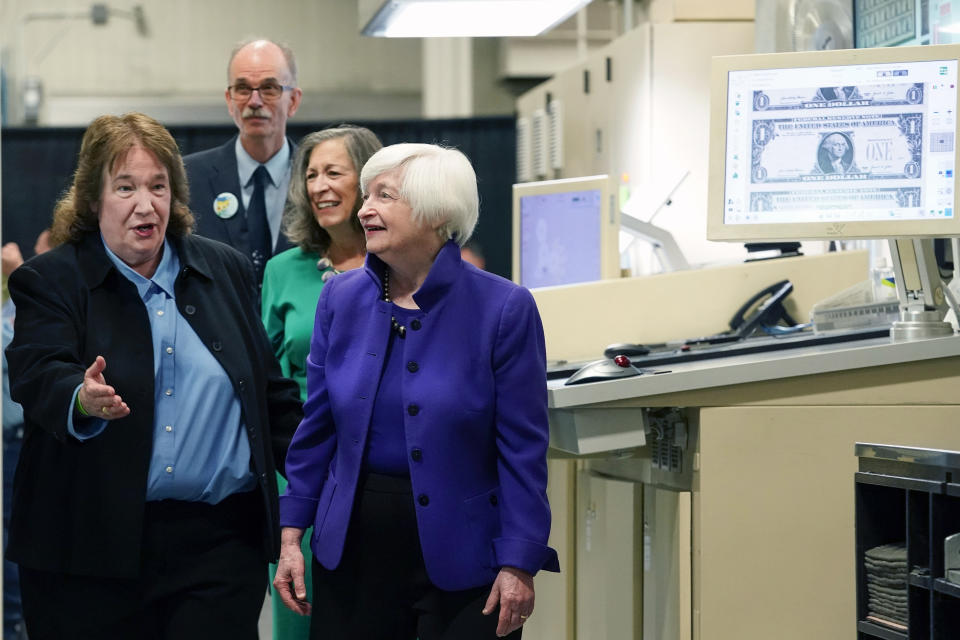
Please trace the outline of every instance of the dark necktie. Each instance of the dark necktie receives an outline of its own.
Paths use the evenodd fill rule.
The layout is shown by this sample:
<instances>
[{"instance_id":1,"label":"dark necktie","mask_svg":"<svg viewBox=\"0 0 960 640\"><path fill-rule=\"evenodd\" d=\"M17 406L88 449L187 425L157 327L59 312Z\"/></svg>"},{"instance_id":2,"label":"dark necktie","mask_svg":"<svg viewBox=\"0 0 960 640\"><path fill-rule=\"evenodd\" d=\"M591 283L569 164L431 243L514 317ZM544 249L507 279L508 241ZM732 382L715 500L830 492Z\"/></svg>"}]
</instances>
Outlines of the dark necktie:
<instances>
[{"instance_id":1,"label":"dark necktie","mask_svg":"<svg viewBox=\"0 0 960 640\"><path fill-rule=\"evenodd\" d=\"M266 167L261 165L255 170L252 180L255 187L246 213L250 251L258 283L262 282L265 263L272 255L272 247L270 230L267 220L267 214L265 200L265 191L266 183L270 179Z\"/></svg>"}]
</instances>

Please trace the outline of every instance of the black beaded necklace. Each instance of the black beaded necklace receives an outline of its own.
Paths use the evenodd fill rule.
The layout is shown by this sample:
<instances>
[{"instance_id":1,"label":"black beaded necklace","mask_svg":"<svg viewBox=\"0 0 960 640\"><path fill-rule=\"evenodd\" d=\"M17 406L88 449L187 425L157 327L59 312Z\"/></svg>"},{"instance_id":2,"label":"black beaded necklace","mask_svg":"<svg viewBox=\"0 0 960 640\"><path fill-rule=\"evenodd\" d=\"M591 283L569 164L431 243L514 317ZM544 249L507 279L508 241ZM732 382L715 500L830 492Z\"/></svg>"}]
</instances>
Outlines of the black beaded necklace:
<instances>
[{"instance_id":1,"label":"black beaded necklace","mask_svg":"<svg viewBox=\"0 0 960 640\"><path fill-rule=\"evenodd\" d=\"M391 314L391 328L401 339L405 338L406 327L398 322L394 314ZM389 269L384 271L383 280L383 302L392 303L389 292Z\"/></svg>"}]
</instances>

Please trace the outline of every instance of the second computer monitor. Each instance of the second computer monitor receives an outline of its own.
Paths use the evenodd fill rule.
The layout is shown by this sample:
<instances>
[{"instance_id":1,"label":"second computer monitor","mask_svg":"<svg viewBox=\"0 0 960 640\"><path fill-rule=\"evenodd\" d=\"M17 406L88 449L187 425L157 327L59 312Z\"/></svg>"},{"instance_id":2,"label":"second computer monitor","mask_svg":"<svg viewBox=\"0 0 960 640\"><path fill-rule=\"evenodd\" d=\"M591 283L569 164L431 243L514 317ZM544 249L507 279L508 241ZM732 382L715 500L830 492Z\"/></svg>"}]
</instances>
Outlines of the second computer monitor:
<instances>
[{"instance_id":1,"label":"second computer monitor","mask_svg":"<svg viewBox=\"0 0 960 640\"><path fill-rule=\"evenodd\" d=\"M581 283L619 276L619 253L618 248L619 214L608 175L515 184L513 188L513 280L529 288Z\"/></svg>"},{"instance_id":2,"label":"second computer monitor","mask_svg":"<svg viewBox=\"0 0 960 640\"><path fill-rule=\"evenodd\" d=\"M713 60L708 239L743 241L960 235L955 174L958 168L958 45L940 46L718 57Z\"/></svg>"}]
</instances>

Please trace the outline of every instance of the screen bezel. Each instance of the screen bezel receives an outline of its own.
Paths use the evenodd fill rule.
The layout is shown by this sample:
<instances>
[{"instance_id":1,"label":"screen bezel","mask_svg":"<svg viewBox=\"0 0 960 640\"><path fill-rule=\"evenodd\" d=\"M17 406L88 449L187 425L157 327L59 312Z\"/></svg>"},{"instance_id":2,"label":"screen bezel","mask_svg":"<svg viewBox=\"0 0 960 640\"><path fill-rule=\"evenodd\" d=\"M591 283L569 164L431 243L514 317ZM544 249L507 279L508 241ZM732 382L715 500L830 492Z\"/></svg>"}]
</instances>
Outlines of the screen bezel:
<instances>
[{"instance_id":1,"label":"screen bezel","mask_svg":"<svg viewBox=\"0 0 960 640\"><path fill-rule=\"evenodd\" d=\"M712 241L765 242L773 241L960 236L960 192L954 188L954 217L950 220L886 220L843 222L813 222L770 224L736 224L724 222L724 197L726 166L728 74L733 71L866 64L899 63L960 59L960 45L943 45L768 54L713 57L711 73L711 87L707 238ZM955 164L960 171L960 143L955 147ZM960 89L955 112L960 112Z\"/></svg>"},{"instance_id":2,"label":"screen bezel","mask_svg":"<svg viewBox=\"0 0 960 640\"><path fill-rule=\"evenodd\" d=\"M620 218L610 177L604 174L584 177L558 179L514 184L512 192L513 197L512 212L512 279L515 283L523 285L521 281L520 229L521 225L520 208L521 199L528 196L547 195L589 190L600 190L603 213L600 217L600 233L601 279L620 278L619 241ZM568 285L553 285L556 286L574 286L581 283L572 283Z\"/></svg>"}]
</instances>

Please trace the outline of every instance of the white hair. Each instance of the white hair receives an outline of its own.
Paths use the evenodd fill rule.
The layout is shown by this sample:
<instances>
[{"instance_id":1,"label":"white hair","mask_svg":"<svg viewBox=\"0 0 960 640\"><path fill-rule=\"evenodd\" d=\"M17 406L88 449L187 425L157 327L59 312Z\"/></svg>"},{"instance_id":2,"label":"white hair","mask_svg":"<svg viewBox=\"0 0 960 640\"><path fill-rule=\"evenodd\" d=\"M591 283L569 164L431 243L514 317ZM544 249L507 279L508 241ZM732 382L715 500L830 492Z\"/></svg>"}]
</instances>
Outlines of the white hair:
<instances>
[{"instance_id":1,"label":"white hair","mask_svg":"<svg viewBox=\"0 0 960 640\"><path fill-rule=\"evenodd\" d=\"M414 223L430 225L441 223L438 230L444 238L453 239L462 247L469 239L478 220L479 204L476 175L467 157L459 150L428 144L403 143L384 147L372 155L363 167L360 178L362 193L367 196L369 183L382 174L399 168L401 172L400 197L411 207Z\"/></svg>"}]
</instances>

